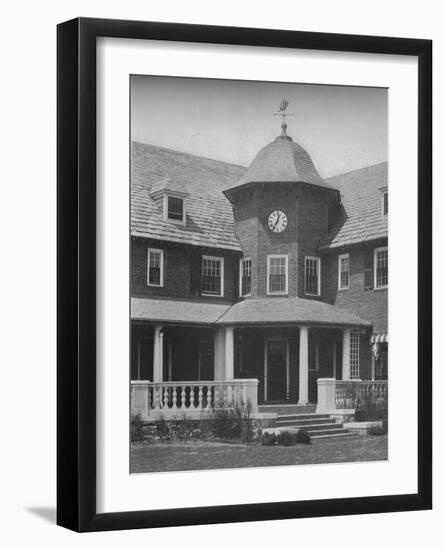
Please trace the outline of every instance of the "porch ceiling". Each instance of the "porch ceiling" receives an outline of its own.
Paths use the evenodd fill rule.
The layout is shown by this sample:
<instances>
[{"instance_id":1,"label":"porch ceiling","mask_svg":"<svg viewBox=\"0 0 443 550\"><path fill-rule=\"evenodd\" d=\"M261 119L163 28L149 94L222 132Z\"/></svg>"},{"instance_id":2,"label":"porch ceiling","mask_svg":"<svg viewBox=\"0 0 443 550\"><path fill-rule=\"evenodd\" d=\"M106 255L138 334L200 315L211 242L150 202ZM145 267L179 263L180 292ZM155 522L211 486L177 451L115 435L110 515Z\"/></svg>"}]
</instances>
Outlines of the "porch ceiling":
<instances>
[{"instance_id":1,"label":"porch ceiling","mask_svg":"<svg viewBox=\"0 0 443 550\"><path fill-rule=\"evenodd\" d=\"M323 324L345 326L372 326L371 322L363 319L352 313L329 304L315 300L304 299L295 297L271 297L273 298L248 299L235 304L217 320L217 324L259 324L272 323Z\"/></svg>"}]
</instances>

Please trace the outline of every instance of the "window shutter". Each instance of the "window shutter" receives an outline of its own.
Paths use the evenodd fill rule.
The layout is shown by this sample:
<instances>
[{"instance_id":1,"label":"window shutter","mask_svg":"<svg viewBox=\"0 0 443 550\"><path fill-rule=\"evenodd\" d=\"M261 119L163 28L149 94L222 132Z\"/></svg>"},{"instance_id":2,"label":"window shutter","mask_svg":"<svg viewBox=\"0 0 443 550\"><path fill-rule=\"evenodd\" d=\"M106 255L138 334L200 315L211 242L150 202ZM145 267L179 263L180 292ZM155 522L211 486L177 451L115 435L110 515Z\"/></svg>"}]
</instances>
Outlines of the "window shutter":
<instances>
[{"instance_id":1,"label":"window shutter","mask_svg":"<svg viewBox=\"0 0 443 550\"><path fill-rule=\"evenodd\" d=\"M365 290L372 290L374 286L374 275L373 254L373 250L364 250L364 284Z\"/></svg>"},{"instance_id":2,"label":"window shutter","mask_svg":"<svg viewBox=\"0 0 443 550\"><path fill-rule=\"evenodd\" d=\"M240 295L239 279L240 277L240 259L234 256L232 257L225 257L225 265L227 262L231 262L232 268L233 291L233 297L236 298ZM226 287L226 282L225 285Z\"/></svg>"},{"instance_id":3,"label":"window shutter","mask_svg":"<svg viewBox=\"0 0 443 550\"><path fill-rule=\"evenodd\" d=\"M191 254L191 294L196 295L201 295L202 268L202 259L201 254L193 251Z\"/></svg>"}]
</instances>

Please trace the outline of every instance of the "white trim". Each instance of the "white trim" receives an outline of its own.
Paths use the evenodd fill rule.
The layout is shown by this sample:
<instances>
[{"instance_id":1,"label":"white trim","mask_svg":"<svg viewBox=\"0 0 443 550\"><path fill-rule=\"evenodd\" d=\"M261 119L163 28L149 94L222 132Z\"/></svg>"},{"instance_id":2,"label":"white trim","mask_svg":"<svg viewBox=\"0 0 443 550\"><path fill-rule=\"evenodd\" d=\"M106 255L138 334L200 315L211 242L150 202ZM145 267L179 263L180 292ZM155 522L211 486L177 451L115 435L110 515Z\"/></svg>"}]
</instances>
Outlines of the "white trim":
<instances>
[{"instance_id":1,"label":"white trim","mask_svg":"<svg viewBox=\"0 0 443 550\"><path fill-rule=\"evenodd\" d=\"M186 225L186 201L184 197L173 193L165 192L163 196L163 220L180 225ZM183 219L181 220L172 219L168 217L168 198L174 198L182 200L183 206Z\"/></svg>"},{"instance_id":2,"label":"white trim","mask_svg":"<svg viewBox=\"0 0 443 550\"><path fill-rule=\"evenodd\" d=\"M338 257L338 290L345 290L349 289L350 275L350 257L349 253L344 253L346 254L340 254ZM348 285L346 286L341 286L341 260L347 258L348 260Z\"/></svg>"},{"instance_id":3,"label":"white trim","mask_svg":"<svg viewBox=\"0 0 443 550\"><path fill-rule=\"evenodd\" d=\"M148 247L147 256L147 285L153 287L164 287L164 251L161 249L152 248ZM150 261L150 252L160 253L160 284L151 283L149 279Z\"/></svg>"},{"instance_id":4,"label":"white trim","mask_svg":"<svg viewBox=\"0 0 443 550\"><path fill-rule=\"evenodd\" d=\"M239 265L239 296L242 297L249 296L251 295L252 287L252 258L250 257L246 257L244 258L240 258ZM251 290L248 294L243 294L242 282L243 274L243 266L245 261L250 261L251 263Z\"/></svg>"},{"instance_id":5,"label":"white trim","mask_svg":"<svg viewBox=\"0 0 443 550\"><path fill-rule=\"evenodd\" d=\"M310 296L320 296L321 294L321 258L319 257L309 256L305 256L304 267L304 294ZM315 293L307 292L306 287L306 261L309 260L313 260L317 262L317 275L318 279L317 288L317 293Z\"/></svg>"},{"instance_id":6,"label":"white trim","mask_svg":"<svg viewBox=\"0 0 443 550\"><path fill-rule=\"evenodd\" d=\"M288 254L271 254L267 256L267 295L287 295L288 293L289 266L288 265ZM271 292L270 289L270 266L271 260L276 258L285 258L285 268L286 266L285 273L286 277L285 278L285 291Z\"/></svg>"},{"instance_id":7,"label":"white trim","mask_svg":"<svg viewBox=\"0 0 443 550\"><path fill-rule=\"evenodd\" d=\"M388 251L388 246L383 246L385 247L378 247L374 249L373 256L373 278L374 276L373 286L375 290L388 288L388 284L379 286L377 286L377 255L379 252ZM388 264L389 262L389 253L388 255ZM388 268L388 272L389 274L389 270Z\"/></svg>"},{"instance_id":8,"label":"white trim","mask_svg":"<svg viewBox=\"0 0 443 550\"><path fill-rule=\"evenodd\" d=\"M220 261L221 268L220 269L220 276L221 280L220 285L220 294L211 293L209 292L204 292L202 288L201 295L211 297L224 297L224 257L218 257L214 256L202 255L200 276L202 277L202 284L203 282L203 264L204 260L215 260ZM202 286L203 288L203 283Z\"/></svg>"},{"instance_id":9,"label":"white trim","mask_svg":"<svg viewBox=\"0 0 443 550\"><path fill-rule=\"evenodd\" d=\"M284 394L286 400L288 398L289 386L289 342L288 338L265 338L264 355L264 402L268 401L268 382L267 384L268 376L268 342L273 341L282 341L286 342L286 386Z\"/></svg>"}]
</instances>

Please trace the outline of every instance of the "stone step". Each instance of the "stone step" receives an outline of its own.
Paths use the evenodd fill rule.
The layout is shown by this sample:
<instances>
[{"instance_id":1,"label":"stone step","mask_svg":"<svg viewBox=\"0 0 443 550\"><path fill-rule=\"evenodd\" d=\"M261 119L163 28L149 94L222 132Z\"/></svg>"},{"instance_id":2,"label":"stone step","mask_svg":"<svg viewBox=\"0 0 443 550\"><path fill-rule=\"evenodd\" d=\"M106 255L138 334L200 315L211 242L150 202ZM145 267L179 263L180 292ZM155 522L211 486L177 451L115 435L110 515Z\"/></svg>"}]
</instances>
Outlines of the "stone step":
<instances>
[{"instance_id":1,"label":"stone step","mask_svg":"<svg viewBox=\"0 0 443 550\"><path fill-rule=\"evenodd\" d=\"M330 438L342 437L356 435L349 431L343 430L342 432L338 433L329 433L321 435L315 434L317 435L311 435L311 440L321 439Z\"/></svg>"},{"instance_id":2,"label":"stone step","mask_svg":"<svg viewBox=\"0 0 443 550\"><path fill-rule=\"evenodd\" d=\"M316 405L307 405L285 404L268 404L259 406L259 412L270 413L276 413L280 416L281 415L294 414L314 414L316 409Z\"/></svg>"},{"instance_id":3,"label":"stone step","mask_svg":"<svg viewBox=\"0 0 443 550\"><path fill-rule=\"evenodd\" d=\"M314 431L307 430L312 440L312 438L316 438L320 436L331 435L343 435L351 433L347 430L341 427L334 429L328 429L312 430Z\"/></svg>"},{"instance_id":4,"label":"stone step","mask_svg":"<svg viewBox=\"0 0 443 550\"><path fill-rule=\"evenodd\" d=\"M301 423L311 423L322 422L327 420L334 421L334 419L331 419L329 415L288 415L286 416L280 416L276 419L277 424L282 423L294 423L294 425Z\"/></svg>"},{"instance_id":5,"label":"stone step","mask_svg":"<svg viewBox=\"0 0 443 550\"><path fill-rule=\"evenodd\" d=\"M288 430L295 431L302 429L309 433L314 432L321 430L325 430L330 429L330 430L341 429L343 428L342 424L338 424L334 422L329 422L313 425L281 426L277 426L280 428L284 428Z\"/></svg>"}]
</instances>

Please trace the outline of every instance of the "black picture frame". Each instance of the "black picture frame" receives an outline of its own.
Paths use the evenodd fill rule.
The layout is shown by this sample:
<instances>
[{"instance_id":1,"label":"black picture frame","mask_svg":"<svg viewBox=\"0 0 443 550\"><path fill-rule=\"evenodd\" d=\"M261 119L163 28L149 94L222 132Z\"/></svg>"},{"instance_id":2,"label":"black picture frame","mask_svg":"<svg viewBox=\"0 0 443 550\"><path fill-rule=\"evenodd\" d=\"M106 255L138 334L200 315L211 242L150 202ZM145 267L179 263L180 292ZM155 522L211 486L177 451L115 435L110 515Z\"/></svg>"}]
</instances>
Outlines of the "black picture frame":
<instances>
[{"instance_id":1,"label":"black picture frame","mask_svg":"<svg viewBox=\"0 0 443 550\"><path fill-rule=\"evenodd\" d=\"M295 518L431 509L432 504L432 208L432 44L431 40L349 35L151 22L79 18L58 25L57 96L57 178L58 182L57 219L58 243L57 350L57 524L78 532ZM97 37L107 37L287 48L416 56L418 60L418 402L418 490L416 494L237 505L97 514L96 508L96 204L96 42Z\"/></svg>"}]
</instances>

